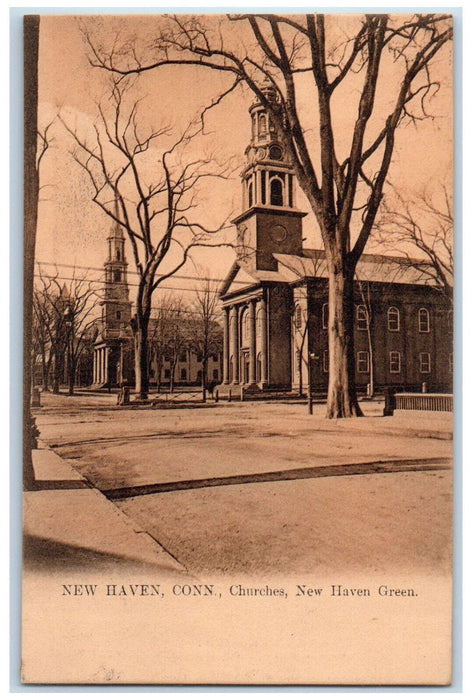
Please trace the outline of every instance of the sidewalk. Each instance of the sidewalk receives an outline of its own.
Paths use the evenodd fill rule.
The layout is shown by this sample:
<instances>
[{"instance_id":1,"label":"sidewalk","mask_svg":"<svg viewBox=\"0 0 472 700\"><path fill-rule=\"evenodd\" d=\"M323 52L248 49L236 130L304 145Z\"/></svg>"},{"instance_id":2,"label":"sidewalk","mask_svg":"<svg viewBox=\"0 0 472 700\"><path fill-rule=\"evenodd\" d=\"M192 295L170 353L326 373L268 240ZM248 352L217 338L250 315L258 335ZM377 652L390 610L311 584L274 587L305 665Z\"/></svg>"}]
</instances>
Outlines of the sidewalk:
<instances>
[{"instance_id":1,"label":"sidewalk","mask_svg":"<svg viewBox=\"0 0 472 700\"><path fill-rule=\"evenodd\" d=\"M155 574L172 576L185 575L185 568L155 540L108 500L101 492L94 488L73 467L40 441L38 449L33 451L33 463L36 481L36 490L24 493L23 517L25 541L24 550L25 568L38 570L90 568L104 570L121 562L140 570L152 570Z\"/></svg>"}]
</instances>

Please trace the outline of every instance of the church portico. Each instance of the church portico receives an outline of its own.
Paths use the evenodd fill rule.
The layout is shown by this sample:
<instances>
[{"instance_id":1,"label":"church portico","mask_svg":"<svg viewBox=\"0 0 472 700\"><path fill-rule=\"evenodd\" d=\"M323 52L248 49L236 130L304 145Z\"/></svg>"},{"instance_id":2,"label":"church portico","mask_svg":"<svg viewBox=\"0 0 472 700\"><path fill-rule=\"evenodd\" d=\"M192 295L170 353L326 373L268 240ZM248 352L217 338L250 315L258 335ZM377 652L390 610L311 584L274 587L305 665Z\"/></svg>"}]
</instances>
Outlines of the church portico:
<instances>
[{"instance_id":1,"label":"church portico","mask_svg":"<svg viewBox=\"0 0 472 700\"><path fill-rule=\"evenodd\" d=\"M267 384L267 331L266 301L259 292L256 297L246 298L240 303L226 305L223 310L224 316L224 335L223 378L222 387L231 385L232 386L243 387L247 391L255 391L265 388Z\"/></svg>"}]
</instances>

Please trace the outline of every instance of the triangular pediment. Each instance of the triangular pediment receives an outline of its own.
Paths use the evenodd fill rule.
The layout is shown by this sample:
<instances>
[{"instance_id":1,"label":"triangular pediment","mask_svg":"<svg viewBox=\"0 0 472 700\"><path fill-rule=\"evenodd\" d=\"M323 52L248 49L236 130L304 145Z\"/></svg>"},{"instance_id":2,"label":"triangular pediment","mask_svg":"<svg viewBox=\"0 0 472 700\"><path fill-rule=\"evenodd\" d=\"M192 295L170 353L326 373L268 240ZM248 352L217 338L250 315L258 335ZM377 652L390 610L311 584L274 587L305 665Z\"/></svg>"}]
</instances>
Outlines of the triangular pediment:
<instances>
[{"instance_id":1,"label":"triangular pediment","mask_svg":"<svg viewBox=\"0 0 472 700\"><path fill-rule=\"evenodd\" d=\"M222 297L236 293L260 283L260 279L257 275L257 273L252 274L241 266L238 262L235 262L232 267L221 288L220 295Z\"/></svg>"}]
</instances>

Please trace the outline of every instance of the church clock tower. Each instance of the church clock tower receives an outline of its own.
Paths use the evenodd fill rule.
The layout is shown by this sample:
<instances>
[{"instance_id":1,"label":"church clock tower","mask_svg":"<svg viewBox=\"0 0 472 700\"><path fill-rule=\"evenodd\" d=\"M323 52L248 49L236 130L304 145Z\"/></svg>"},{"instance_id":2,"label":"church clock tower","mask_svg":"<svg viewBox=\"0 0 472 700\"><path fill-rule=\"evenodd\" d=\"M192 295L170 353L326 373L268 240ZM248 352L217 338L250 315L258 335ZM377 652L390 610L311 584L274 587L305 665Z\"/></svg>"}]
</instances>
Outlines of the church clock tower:
<instances>
[{"instance_id":1,"label":"church clock tower","mask_svg":"<svg viewBox=\"0 0 472 700\"><path fill-rule=\"evenodd\" d=\"M247 165L241 175L243 191L243 213L233 220L237 227L238 235L238 260L252 270L276 270L278 265L272 253L280 253L302 255L302 227L301 220L306 214L295 208L295 176L287 155L277 136L275 127L265 107L260 101L256 101L249 109L251 120L251 140L246 150ZM277 96L273 87L267 82L262 89L266 99L277 107Z\"/></svg>"}]
</instances>

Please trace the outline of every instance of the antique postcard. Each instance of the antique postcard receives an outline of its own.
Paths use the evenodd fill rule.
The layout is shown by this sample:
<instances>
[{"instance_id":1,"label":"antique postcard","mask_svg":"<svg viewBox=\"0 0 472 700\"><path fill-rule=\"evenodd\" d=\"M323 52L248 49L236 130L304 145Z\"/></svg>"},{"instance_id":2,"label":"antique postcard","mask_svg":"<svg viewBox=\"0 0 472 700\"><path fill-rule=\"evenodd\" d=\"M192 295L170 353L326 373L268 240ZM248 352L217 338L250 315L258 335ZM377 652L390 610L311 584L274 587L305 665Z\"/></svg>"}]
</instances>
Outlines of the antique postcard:
<instances>
[{"instance_id":1,"label":"antique postcard","mask_svg":"<svg viewBox=\"0 0 472 700\"><path fill-rule=\"evenodd\" d=\"M452 684L453 522L453 17L448 14L289 14L37 14L24 17L24 235L24 413L22 635L21 682L27 684L446 686Z\"/></svg>"}]
</instances>

